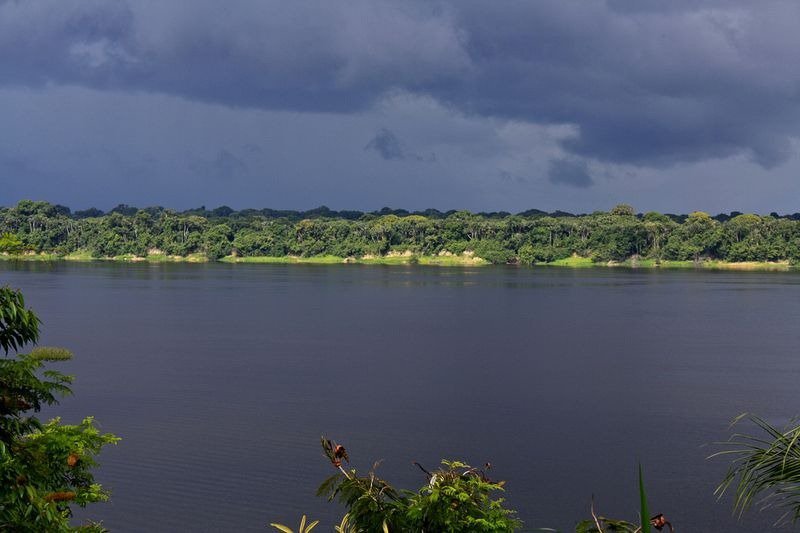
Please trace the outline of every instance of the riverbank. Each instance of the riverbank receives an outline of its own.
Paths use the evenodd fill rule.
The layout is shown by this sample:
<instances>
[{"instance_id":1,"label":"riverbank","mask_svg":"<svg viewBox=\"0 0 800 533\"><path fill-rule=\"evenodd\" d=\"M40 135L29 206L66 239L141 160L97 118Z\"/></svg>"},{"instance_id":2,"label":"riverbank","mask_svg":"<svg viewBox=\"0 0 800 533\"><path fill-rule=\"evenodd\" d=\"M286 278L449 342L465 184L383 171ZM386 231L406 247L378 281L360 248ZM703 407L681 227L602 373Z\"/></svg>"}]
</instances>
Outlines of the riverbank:
<instances>
[{"instance_id":1,"label":"riverbank","mask_svg":"<svg viewBox=\"0 0 800 533\"><path fill-rule=\"evenodd\" d=\"M589 258L577 256L573 256L547 263L537 263L537 266L554 266L576 268L592 268L601 267L624 268L690 269L709 270L763 271L786 271L799 269L796 265L791 265L788 261L772 262L731 262L716 260L684 261L645 259L634 258L619 262L614 261L604 262L594 262Z\"/></svg>"},{"instance_id":2,"label":"riverbank","mask_svg":"<svg viewBox=\"0 0 800 533\"><path fill-rule=\"evenodd\" d=\"M380 265L404 265L413 264L437 266L480 266L491 264L482 258L469 255L434 255L391 254L383 256L343 257L327 255L306 257L290 256L276 257L272 256L238 257L230 256L220 259L221 262L232 263L266 263L289 264L357 264Z\"/></svg>"},{"instance_id":3,"label":"riverbank","mask_svg":"<svg viewBox=\"0 0 800 533\"><path fill-rule=\"evenodd\" d=\"M252 256L248 257L230 256L219 258L218 262L227 263L293 264L357 264L380 265L400 265L415 264L437 266L477 266L490 265L488 261L470 254L456 255L416 255L404 253L405 254L391 254L383 256L344 257L329 255L323 255L306 257L296 256ZM216 262L203 254L193 254L186 256L159 254L150 254L143 256L128 254L110 257L92 257L88 252L76 252L66 255L45 253L35 254L30 253L17 255L0 254L0 260L13 261L40 262L65 261L78 262L101 261L132 263L146 262L151 263L195 263Z\"/></svg>"},{"instance_id":4,"label":"riverbank","mask_svg":"<svg viewBox=\"0 0 800 533\"><path fill-rule=\"evenodd\" d=\"M150 254L144 257L131 254L127 254L110 257L93 257L89 252L74 252L66 255L62 255L50 253L28 253L16 255L6 254L0 254L0 260L11 261L42 262L67 261L76 262L106 261L117 262L144 262L161 263L165 262L186 263L199 263L210 261L204 254L191 254L187 256L170 255L162 254Z\"/></svg>"},{"instance_id":5,"label":"riverbank","mask_svg":"<svg viewBox=\"0 0 800 533\"><path fill-rule=\"evenodd\" d=\"M342 264L387 265L406 265L413 264L435 266L464 267L491 265L489 261L470 254L454 255L416 255L406 253L381 256L345 257L325 255L307 257L293 256L255 256L251 257L229 256L217 260L224 263L295 264L315 264L319 265ZM576 268L687 269L711 270L758 271L787 271L799 269L787 261L777 262L729 262L716 260L690 261L679 261L644 259L631 259L621 262L595 262L585 257L574 256L546 263L536 263L537 266ZM143 262L154 263L196 263L215 262L203 254L193 254L186 256L159 254L151 254L144 256L129 254L111 257L97 258L86 252L77 252L66 255L50 254L45 253L16 255L0 254L0 260L45 262L52 261L72 261L76 262L105 261L135 263Z\"/></svg>"}]
</instances>

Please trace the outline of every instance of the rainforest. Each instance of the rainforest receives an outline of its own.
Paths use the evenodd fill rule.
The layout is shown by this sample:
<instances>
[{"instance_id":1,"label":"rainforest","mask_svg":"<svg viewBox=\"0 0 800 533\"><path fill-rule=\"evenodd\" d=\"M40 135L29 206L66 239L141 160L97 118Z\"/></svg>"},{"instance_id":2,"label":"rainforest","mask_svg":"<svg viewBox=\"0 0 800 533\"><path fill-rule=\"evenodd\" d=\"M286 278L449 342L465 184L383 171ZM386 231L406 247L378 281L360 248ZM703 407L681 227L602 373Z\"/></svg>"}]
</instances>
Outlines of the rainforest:
<instances>
[{"instance_id":1,"label":"rainforest","mask_svg":"<svg viewBox=\"0 0 800 533\"><path fill-rule=\"evenodd\" d=\"M518 213L425 210L420 212L385 208L375 212L335 211L322 207L307 211L260 209L233 210L227 206L177 211L161 207L137 208L122 204L106 212L95 209L73 211L67 207L40 201L24 200L0 210L0 256L31 259L194 261L338 263L342 262L459 265L502 264L583 266L608 265L758 269L786 269L800 262L800 213L763 215L734 212L713 216L701 211L685 214L637 213L630 205L620 204L610 210L577 215L564 212L549 213L533 209Z\"/></svg>"}]
</instances>

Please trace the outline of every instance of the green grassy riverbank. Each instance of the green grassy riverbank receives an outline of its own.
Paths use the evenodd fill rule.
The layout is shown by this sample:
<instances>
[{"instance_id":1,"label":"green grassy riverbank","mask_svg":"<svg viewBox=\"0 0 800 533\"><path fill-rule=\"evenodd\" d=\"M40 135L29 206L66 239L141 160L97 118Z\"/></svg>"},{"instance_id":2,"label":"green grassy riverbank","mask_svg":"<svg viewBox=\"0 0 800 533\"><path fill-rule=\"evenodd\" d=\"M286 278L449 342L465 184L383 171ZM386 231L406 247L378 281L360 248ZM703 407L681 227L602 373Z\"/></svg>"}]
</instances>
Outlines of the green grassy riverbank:
<instances>
[{"instance_id":1,"label":"green grassy riverbank","mask_svg":"<svg viewBox=\"0 0 800 533\"><path fill-rule=\"evenodd\" d=\"M218 262L231 263L291 264L316 264L321 265L342 264L391 265L405 265L414 264L435 266L464 267L490 265L489 261L476 256L467 254L457 255L448 254L440 255L415 255L406 253L381 256L345 257L330 255L323 255L306 257L294 256L253 256L249 257L229 256L221 258ZM647 259L631 259L621 262L594 262L588 257L573 256L547 263L537 263L536 266L575 268L609 268L684 269L750 271L790 271L798 268L787 262L728 262L716 260L692 261L674 261ZM183 256L160 254L151 254L142 257L131 254L100 258L93 257L87 252L77 252L66 255L50 254L46 253L36 254L29 253L20 255L0 254L0 260L35 262L62 261L84 262L93 261L105 261L135 263L141 262L158 263L196 263L213 262L208 257L200 253Z\"/></svg>"}]
</instances>

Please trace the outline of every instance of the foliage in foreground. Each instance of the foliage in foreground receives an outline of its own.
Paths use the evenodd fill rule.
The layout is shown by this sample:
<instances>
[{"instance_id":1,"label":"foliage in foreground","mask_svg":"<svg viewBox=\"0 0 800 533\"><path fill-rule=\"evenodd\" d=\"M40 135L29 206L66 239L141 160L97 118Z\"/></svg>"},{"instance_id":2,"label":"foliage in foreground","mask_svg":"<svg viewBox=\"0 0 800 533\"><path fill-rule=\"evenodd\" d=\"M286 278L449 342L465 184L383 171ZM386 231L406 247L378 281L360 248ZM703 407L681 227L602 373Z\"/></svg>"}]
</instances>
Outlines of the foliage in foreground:
<instances>
[{"instance_id":1,"label":"foliage in foreground","mask_svg":"<svg viewBox=\"0 0 800 533\"><path fill-rule=\"evenodd\" d=\"M309 533L318 525L319 521L317 520L307 523L307 519L306 515L303 515L300 522L299 527L296 533L305 533ZM269 524L280 531L284 533L295 533L290 527L281 524L275 523Z\"/></svg>"},{"instance_id":2,"label":"foliage in foreground","mask_svg":"<svg viewBox=\"0 0 800 533\"><path fill-rule=\"evenodd\" d=\"M103 446L119 441L114 435L100 433L90 416L76 425L61 424L58 417L43 424L36 415L44 406L58 404L57 397L69 394L72 377L53 370L44 370L45 363L68 360L72 353L62 348L37 348L26 354L19 354L14 358L8 358L8 352L36 342L39 335L39 319L31 310L26 309L22 294L7 287L0 287L0 345L7 357L0 360L0 530L26 532L104 531L97 523L76 528L69 524L71 505L85 506L90 503L107 500L108 494L94 480L91 470L96 464L94 458Z\"/></svg>"},{"instance_id":3,"label":"foliage in foreground","mask_svg":"<svg viewBox=\"0 0 800 533\"><path fill-rule=\"evenodd\" d=\"M332 501L337 499L348 509L340 524L333 529L338 533L382 532L423 532L432 531L448 533L485 532L510 532L519 530L523 523L515 517L516 512L504 507L502 498L494 498L493 493L503 491L504 482L489 479L485 470L472 467L462 462L444 460L440 468L431 473L415 462L427 477L427 483L416 491L398 490L375 474L376 465L364 476L359 476L355 469L344 469L342 462L349 462L349 457L344 447L322 437L322 446L326 456L338 472L323 482L316 493ZM597 516L592 502L591 512L592 518L578 523L575 529L576 533L649 533L652 527L659 531L666 527L673 531L672 526L661 513L639 524ZM639 472L639 492L642 518L649 516L641 466ZM301 520L299 532L307 531L317 525L317 520L307 527L305 514ZM272 522L273 527L285 533L294 533L290 527Z\"/></svg>"},{"instance_id":4,"label":"foliage in foreground","mask_svg":"<svg viewBox=\"0 0 800 533\"><path fill-rule=\"evenodd\" d=\"M797 522L800 516L800 426L794 426L781 430L759 417L743 413L735 420L734 424L747 420L754 424L758 430L758 434L735 433L723 446L726 448L711 457L723 456L732 458L731 465L725 477L716 490L717 495L721 497L730 487L735 485L734 509L740 516L755 503L761 510L775 507L784 511L777 522Z\"/></svg>"},{"instance_id":5,"label":"foliage in foreground","mask_svg":"<svg viewBox=\"0 0 800 533\"><path fill-rule=\"evenodd\" d=\"M578 523L575 529L575 533L650 533L653 528L661 532L666 526L671 533L674 531L672 525L663 514L658 514L652 517L648 520L643 517L649 516L649 509L644 485L642 469L640 464L638 479L639 487L640 509L640 521L641 525L622 520L612 519L596 515L594 507L594 501L592 501L591 510L592 519L585 520Z\"/></svg>"},{"instance_id":6,"label":"foliage in foreground","mask_svg":"<svg viewBox=\"0 0 800 533\"><path fill-rule=\"evenodd\" d=\"M442 461L442 467L430 473L422 468L429 480L417 492L398 490L376 475L374 466L366 476L360 476L356 470L342 468L342 460L349 461L349 457L343 447L323 438L322 443L326 455L338 472L323 482L318 491L318 495L341 501L348 508L347 523L352 531L436 531L452 533L459 532L503 532L512 531L521 527L521 522L514 517L515 511L504 508L502 498L493 498L494 493L503 491L504 482L495 482L488 478L484 470L475 468L458 461Z\"/></svg>"}]
</instances>

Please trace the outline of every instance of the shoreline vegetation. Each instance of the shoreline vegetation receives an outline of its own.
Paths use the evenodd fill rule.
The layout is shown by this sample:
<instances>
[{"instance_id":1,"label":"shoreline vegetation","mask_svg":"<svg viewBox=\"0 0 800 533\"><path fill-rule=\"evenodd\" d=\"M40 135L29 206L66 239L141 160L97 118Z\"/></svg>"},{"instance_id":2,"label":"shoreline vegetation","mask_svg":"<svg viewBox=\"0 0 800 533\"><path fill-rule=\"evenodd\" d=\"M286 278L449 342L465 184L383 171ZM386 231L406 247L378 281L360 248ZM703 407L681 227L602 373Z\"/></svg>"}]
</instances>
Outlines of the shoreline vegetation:
<instances>
[{"instance_id":1,"label":"shoreline vegetation","mask_svg":"<svg viewBox=\"0 0 800 533\"><path fill-rule=\"evenodd\" d=\"M712 216L701 211L682 215L638 212L623 203L610 210L577 215L560 211L549 213L534 209L515 214L504 212L479 213L430 210L414 212L385 208L375 212L333 211L325 207L304 211L261 209L234 210L225 206L209 210L204 207L179 212L161 207L137 208L122 204L107 213L94 208L80 211L40 201L22 200L12 207L0 207L0 260L49 261L189 262L404 265L409 264L456 267L495 265L546 266L577 268L595 267L775 271L787 271L800 267L800 213L759 215L734 212Z\"/></svg>"},{"instance_id":2,"label":"shoreline vegetation","mask_svg":"<svg viewBox=\"0 0 800 533\"><path fill-rule=\"evenodd\" d=\"M232 264L292 264L325 265L351 264L358 265L412 265L454 267L468 267L493 265L490 261L470 254L454 255L450 254L438 255L392 254L382 256L344 257L331 255L305 256L228 256L217 259L212 259L200 253L183 256L160 254L150 254L143 256L128 254L111 257L94 257L85 251L64 255L45 253L12 254L0 253L0 261L49 262L105 262L128 263L201 263L216 262ZM800 271L800 267L787 261L773 262L748 261L744 262L732 262L717 260L684 261L672 260L660 260L632 258L624 261L595 262L590 258L576 256L548 262L536 262L525 266L575 268L677 269L749 271ZM522 266L517 263L509 263L513 265Z\"/></svg>"}]
</instances>

